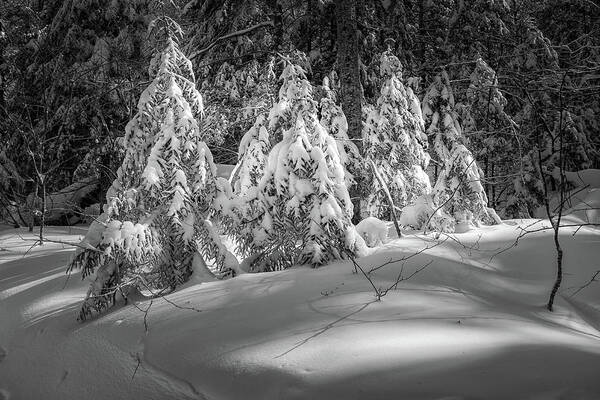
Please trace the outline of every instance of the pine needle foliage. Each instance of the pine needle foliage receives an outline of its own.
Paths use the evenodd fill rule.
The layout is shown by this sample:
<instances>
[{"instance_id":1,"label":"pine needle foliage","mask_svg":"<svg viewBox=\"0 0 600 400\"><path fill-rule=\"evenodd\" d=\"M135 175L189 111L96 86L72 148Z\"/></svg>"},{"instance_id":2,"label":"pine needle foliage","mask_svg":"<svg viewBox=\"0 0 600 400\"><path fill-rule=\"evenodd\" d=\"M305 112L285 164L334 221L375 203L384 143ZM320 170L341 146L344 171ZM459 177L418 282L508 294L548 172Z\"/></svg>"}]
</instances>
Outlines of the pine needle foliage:
<instances>
[{"instance_id":1,"label":"pine needle foliage","mask_svg":"<svg viewBox=\"0 0 600 400\"><path fill-rule=\"evenodd\" d=\"M423 100L423 113L429 124L427 132L434 137L434 149L438 158L443 166L433 190L433 196L434 202L453 218L455 223L492 224L498 223L499 219L494 210L488 207L488 198L482 185L483 173L477 164L473 155L465 145L465 140L455 107L454 97L447 72L443 72L435 77Z\"/></svg>"},{"instance_id":2,"label":"pine needle foliage","mask_svg":"<svg viewBox=\"0 0 600 400\"><path fill-rule=\"evenodd\" d=\"M202 97L195 87L195 79L190 63L170 34L161 52L156 54L150 64L149 75L155 77L139 99L137 113L127 125L125 139L126 154L115 179L107 194L103 213L91 226L81 245L87 249L79 250L69 266L69 271L81 268L83 277L94 275L80 314L80 319L85 319L95 312L101 312L113 304L117 294L126 296L128 290L135 288L155 296L172 290L189 279L193 271L192 261L196 253L201 254L205 261L214 261L214 273L223 275L232 274L225 266L225 255L218 235L210 219L215 213L214 201L222 188L216 178L216 170L210 151L202 139L198 123L203 111Z\"/></svg>"},{"instance_id":3,"label":"pine needle foliage","mask_svg":"<svg viewBox=\"0 0 600 400\"><path fill-rule=\"evenodd\" d=\"M284 269L297 264L319 266L354 253L357 239L350 219L352 208L345 181L345 176L336 141L319 122L316 103L313 99L313 90L302 68L286 59L286 65L281 76L283 83L279 93L279 100L271 111L268 125L272 138L281 135L281 140L273 146L266 161L264 173L257 187L257 202L258 215L254 217L252 236L248 235L242 239L255 255L253 270L259 271ZM259 131L264 128L262 120L258 120Z\"/></svg>"},{"instance_id":4,"label":"pine needle foliage","mask_svg":"<svg viewBox=\"0 0 600 400\"><path fill-rule=\"evenodd\" d=\"M431 191L430 179L425 172L431 158L427 152L427 138L424 132L424 125L418 99L410 87L406 87L402 81L402 66L398 58L388 50L380 56L380 72L385 77L376 106L369 112L363 130L365 160L372 161L388 190L396 207L402 208L414 202L416 198ZM366 196L363 214L383 218L389 217L389 207L385 194L386 188L383 187L368 168L366 182L373 183Z\"/></svg>"}]
</instances>

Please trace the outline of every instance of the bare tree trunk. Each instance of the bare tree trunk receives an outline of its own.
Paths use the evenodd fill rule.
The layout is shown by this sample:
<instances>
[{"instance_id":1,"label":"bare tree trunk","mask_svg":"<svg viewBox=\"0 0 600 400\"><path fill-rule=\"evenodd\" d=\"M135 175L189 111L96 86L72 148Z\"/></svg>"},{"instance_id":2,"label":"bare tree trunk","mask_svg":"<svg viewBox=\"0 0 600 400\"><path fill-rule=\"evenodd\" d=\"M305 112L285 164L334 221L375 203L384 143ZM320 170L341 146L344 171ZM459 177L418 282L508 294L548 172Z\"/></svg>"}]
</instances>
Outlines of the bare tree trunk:
<instances>
[{"instance_id":1,"label":"bare tree trunk","mask_svg":"<svg viewBox=\"0 0 600 400\"><path fill-rule=\"evenodd\" d=\"M389 191L383 180L378 172L377 168L372 160L370 160L370 165L372 169L374 177L378 180L381 186L389 206L390 216L393 221L398 237L398 238L402 238L402 234L399 226L394 203Z\"/></svg>"},{"instance_id":2,"label":"bare tree trunk","mask_svg":"<svg viewBox=\"0 0 600 400\"><path fill-rule=\"evenodd\" d=\"M560 195L559 197L560 201L558 209L558 213L555 223L551 220L554 231L554 241L557 254L557 273L547 306L548 311L553 311L553 306L555 297L561 285L563 276L563 267L562 263L563 257L563 251L559 239L559 235L560 225L563 214L566 199L565 198L565 164L566 162L564 154L564 125L563 88L568 72L563 75L561 86L559 92L559 112L560 112L558 136L559 142L559 164L560 180L559 185ZM550 212L548 200L546 200L546 210L549 215Z\"/></svg>"},{"instance_id":3,"label":"bare tree trunk","mask_svg":"<svg viewBox=\"0 0 600 400\"><path fill-rule=\"evenodd\" d=\"M559 239L560 224L561 220L564 203L564 190L561 184L560 193L560 201L557 219L555 221L550 208L549 199L550 194L548 188L542 162L541 150L538 146L538 161L541 179L544 191L544 202L545 210L554 232L553 238L555 246L557 258L556 271L556 277L546 307L549 311L553 311L553 306L556 295L562 283L563 269L562 270L563 251ZM562 153L560 158L561 172L561 182L564 175L562 168Z\"/></svg>"},{"instance_id":4,"label":"bare tree trunk","mask_svg":"<svg viewBox=\"0 0 600 400\"><path fill-rule=\"evenodd\" d=\"M562 281L562 274L563 276L562 266L563 252L559 240L558 236L559 230L557 227L554 231L554 239L555 245L557 252L557 273L555 281L548 301L547 308L549 311L553 311L553 306L555 297L561 285Z\"/></svg>"},{"instance_id":5,"label":"bare tree trunk","mask_svg":"<svg viewBox=\"0 0 600 400\"><path fill-rule=\"evenodd\" d=\"M496 184L494 183L490 183L491 192L490 203L490 207L495 209L496 207ZM489 177L487 178L493 178L495 175L495 165L493 161L491 163L491 172Z\"/></svg>"},{"instance_id":6,"label":"bare tree trunk","mask_svg":"<svg viewBox=\"0 0 600 400\"><path fill-rule=\"evenodd\" d=\"M38 183L36 180L35 184L35 188L34 195L32 200L34 204L30 204L30 208L29 212L30 218L28 222L28 230L29 232L33 232L33 230L35 222L35 209L37 201L38 195Z\"/></svg>"},{"instance_id":7,"label":"bare tree trunk","mask_svg":"<svg viewBox=\"0 0 600 400\"><path fill-rule=\"evenodd\" d=\"M419 31L418 29L419 35L419 62L424 66L425 48L425 34L424 17L425 9L426 5L425 4L426 0L421 0L419 4Z\"/></svg>"},{"instance_id":8,"label":"bare tree trunk","mask_svg":"<svg viewBox=\"0 0 600 400\"><path fill-rule=\"evenodd\" d=\"M554 232L553 238L556 251L556 276L546 307L549 311L553 311L555 298L562 283L563 275L563 259L564 253L559 240L560 226L563 214L565 203L565 187L566 179L565 174L564 137L564 125L563 88L568 72L567 70L563 76L559 92L559 110L560 114L557 137L553 136L548 129L548 134L552 136L552 147L554 153L555 145L555 140L558 139L559 162L558 160L560 179L558 183L559 197L559 204L557 208L557 214L553 215L550 206L550 193L544 172L542 152L543 146L542 134L538 134L538 146L537 151L539 171L542 183L544 194L544 204L546 213ZM551 178L552 191L556 189L556 182ZM531 104L534 104L527 92Z\"/></svg>"},{"instance_id":9,"label":"bare tree trunk","mask_svg":"<svg viewBox=\"0 0 600 400\"><path fill-rule=\"evenodd\" d=\"M282 5L276 0L271 0L267 2L272 12L274 40L274 47L277 51L281 49L283 42L284 35L283 24L283 12Z\"/></svg>"},{"instance_id":10,"label":"bare tree trunk","mask_svg":"<svg viewBox=\"0 0 600 400\"><path fill-rule=\"evenodd\" d=\"M359 60L359 50L357 34L357 5L356 0L335 0L337 31L337 60L341 89L341 102L344 113L348 121L348 136L356 145L361 156L363 152L362 139L362 103L363 92L360 79ZM363 182L362 176L356 175L356 185L349 190L354 206L354 219L356 223L360 218L360 201Z\"/></svg>"},{"instance_id":11,"label":"bare tree trunk","mask_svg":"<svg viewBox=\"0 0 600 400\"><path fill-rule=\"evenodd\" d=\"M0 71L0 117L5 118L8 114L8 110L6 109L5 92L5 85L6 79L3 72L8 71L8 68L2 68ZM4 65L5 61L4 55L7 41L5 36L2 34L0 37L0 65ZM0 32L4 33L4 26L2 21L0 21Z\"/></svg>"},{"instance_id":12,"label":"bare tree trunk","mask_svg":"<svg viewBox=\"0 0 600 400\"><path fill-rule=\"evenodd\" d=\"M485 191L488 198L488 202L487 207L491 207L490 203L491 193L490 186L489 182L487 178L489 177L489 159L487 155L486 154L484 161L484 174L486 178L484 185L485 185Z\"/></svg>"},{"instance_id":13,"label":"bare tree trunk","mask_svg":"<svg viewBox=\"0 0 600 400\"><path fill-rule=\"evenodd\" d=\"M316 19L317 6L315 0L308 0L307 8L307 12L308 16L306 24L306 30L305 43L306 53L310 58L310 52L311 54L312 48L313 30Z\"/></svg>"},{"instance_id":14,"label":"bare tree trunk","mask_svg":"<svg viewBox=\"0 0 600 400\"><path fill-rule=\"evenodd\" d=\"M40 245L44 245L44 236L45 218L47 205L46 204L46 187L45 178L46 177L42 178L42 203L40 219L39 238Z\"/></svg>"}]
</instances>

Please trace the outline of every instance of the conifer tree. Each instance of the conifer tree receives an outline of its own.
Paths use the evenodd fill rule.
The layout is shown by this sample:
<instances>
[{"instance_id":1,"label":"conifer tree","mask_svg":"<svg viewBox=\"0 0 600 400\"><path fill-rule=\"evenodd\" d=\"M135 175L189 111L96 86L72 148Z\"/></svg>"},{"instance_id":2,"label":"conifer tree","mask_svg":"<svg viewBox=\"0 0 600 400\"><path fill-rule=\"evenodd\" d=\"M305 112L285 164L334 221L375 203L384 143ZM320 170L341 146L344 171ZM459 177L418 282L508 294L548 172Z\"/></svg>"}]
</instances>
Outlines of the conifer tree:
<instances>
[{"instance_id":1,"label":"conifer tree","mask_svg":"<svg viewBox=\"0 0 600 400\"><path fill-rule=\"evenodd\" d=\"M256 244L260 249L261 254L255 265L256 269L268 270L281 269L297 264L322 265L357 251L360 240L351 222L352 206L344 179L344 171L335 140L320 123L317 116L317 105L312 96L312 88L302 68L288 61L281 77L283 83L275 110L271 112L271 126L281 126L282 116L293 122L287 129L283 129L281 141L276 144L270 152L264 176L259 185L261 199L264 209L261 224L267 234L256 238Z\"/></svg>"},{"instance_id":2,"label":"conifer tree","mask_svg":"<svg viewBox=\"0 0 600 400\"><path fill-rule=\"evenodd\" d=\"M202 140L197 120L201 116L203 108L201 94L195 89L195 78L189 61L181 51L173 35L169 35L163 50L154 57L150 64L149 73L154 79L140 97L137 113L127 126L125 139L126 155L108 192L103 214L92 225L81 245L87 249L78 251L68 269L81 268L83 277L95 274L79 316L82 320L95 311L99 312L113 304L117 293L126 295L126 290L131 287L146 290L155 295L171 290L188 279L195 268L194 264L200 255L205 263L214 259L216 273L226 274L230 272L224 264L230 261L209 218L214 212L214 201L220 190L210 150Z\"/></svg>"},{"instance_id":3,"label":"conifer tree","mask_svg":"<svg viewBox=\"0 0 600 400\"><path fill-rule=\"evenodd\" d=\"M324 92L324 96L320 99L320 113L321 117L320 122L327 132L335 138L340 158L344 169L346 185L349 188L355 184L355 176L360 173L361 158L357 147L348 136L348 123L345 115L340 105L336 104L336 97L334 92L330 87L329 78L325 77L322 88Z\"/></svg>"},{"instance_id":4,"label":"conifer tree","mask_svg":"<svg viewBox=\"0 0 600 400\"><path fill-rule=\"evenodd\" d=\"M488 180L485 186L486 192L492 206L496 201L496 187L499 183L495 176L507 176L511 174L516 166L514 154L509 151L501 151L518 148L515 137L516 124L506 112L507 100L499 88L497 74L480 56L475 61L475 67L469 77L470 82L466 94L461 103L457 103L457 112L459 113L464 136L468 139L471 149L484 170Z\"/></svg>"},{"instance_id":5,"label":"conifer tree","mask_svg":"<svg viewBox=\"0 0 600 400\"><path fill-rule=\"evenodd\" d=\"M435 77L423 100L423 114L429 123L427 130L429 134L434 136L434 149L438 158L443 165L433 190L434 203L441 207L454 219L455 223L467 224L472 223L477 225L481 222L488 224L498 223L499 219L494 210L487 207L487 197L481 182L483 174L471 153L464 144L465 140L462 134L462 129L455 108L454 98L447 73L445 71Z\"/></svg>"},{"instance_id":6,"label":"conifer tree","mask_svg":"<svg viewBox=\"0 0 600 400\"><path fill-rule=\"evenodd\" d=\"M62 1L53 0L40 2L1 2L19 7L32 30L24 36L25 42L9 52L15 57L14 71L19 71L10 87L9 101L10 118L27 136L14 145L20 157L13 157L25 175L34 176L33 165L27 151L28 145L35 154L59 166L45 179L49 191L59 190L72 183L73 173L78 167L78 162L87 157L90 162L77 172L85 178L95 175L99 178L102 194L108 189L114 176L111 172L118 167L118 146L112 145L130 117L129 111L140 91L138 83L147 80L145 69L139 67L146 51L149 4L149 0L96 0ZM0 117L0 126L5 121Z\"/></svg>"},{"instance_id":7,"label":"conifer tree","mask_svg":"<svg viewBox=\"0 0 600 400\"><path fill-rule=\"evenodd\" d=\"M368 115L363 131L365 159L373 163L392 197L395 206L401 208L413 202L418 196L429 193L431 189L429 178L425 172L430 160L429 155L426 151L427 143L419 102L410 87L405 87L402 81L402 64L388 49L380 58L380 69L385 78L377 104ZM368 169L366 182L372 183L366 198L364 214L380 217L388 217L388 207L385 197L385 188L381 187L379 180L373 177L373 171Z\"/></svg>"},{"instance_id":8,"label":"conifer tree","mask_svg":"<svg viewBox=\"0 0 600 400\"><path fill-rule=\"evenodd\" d=\"M542 174L539 168L538 155L536 151L531 151L521 158L521 172L513 179L514 191L508 196L505 209L506 214L514 216L524 216L529 218L535 216L535 210L543 204L545 198L543 183L541 179Z\"/></svg>"},{"instance_id":9,"label":"conifer tree","mask_svg":"<svg viewBox=\"0 0 600 400\"><path fill-rule=\"evenodd\" d=\"M261 225L261 217L264 213L263 203L259 200L259 184L265 172L271 144L267 128L268 122L266 114L260 114L251 129L243 136L239 148L239 160L232 174L231 181L234 197L233 207L223 221L226 230L236 242L238 252L244 257L249 257L257 252L255 239L264 237L266 233Z\"/></svg>"},{"instance_id":10,"label":"conifer tree","mask_svg":"<svg viewBox=\"0 0 600 400\"><path fill-rule=\"evenodd\" d=\"M198 81L202 83L201 90L207 102L205 112L206 116L202 123L212 134L208 146L219 145L213 148L215 157L219 162L236 163L235 158L231 159L231 151L221 152L223 148L231 149L238 146L241 136L250 129L256 117L270 109L276 93L277 75L273 70L274 66L272 53L279 50L277 43L284 38L279 32L275 33L274 21L281 6L278 2L261 0L215 1L186 0L182 11L182 18L189 22L189 34L184 48L194 63Z\"/></svg>"},{"instance_id":11,"label":"conifer tree","mask_svg":"<svg viewBox=\"0 0 600 400\"><path fill-rule=\"evenodd\" d=\"M209 146L214 145L219 145L224 148L238 144L240 138L246 130L251 128L253 121L260 115L265 113L272 107L276 92L276 75L274 71L275 65L273 58L260 63L256 60L252 60L243 69L238 69L226 62L222 63L213 79L203 79L201 90L211 102L205 108L205 118L202 122L203 129L211 131ZM220 156L220 160L235 163L229 159L223 159L230 153L226 153Z\"/></svg>"},{"instance_id":12,"label":"conifer tree","mask_svg":"<svg viewBox=\"0 0 600 400\"><path fill-rule=\"evenodd\" d=\"M303 85L309 87L312 96L312 87L306 79L304 67L308 65L308 60L305 54L296 51L288 58L283 61L286 65L280 76L281 86L278 92L278 99L268 113L268 125L271 141L276 143L282 140L285 131L291 128L295 125L295 113L293 109L294 102L303 98L309 90L301 86ZM297 68L301 72L303 79L298 78L300 72L295 72ZM290 64L294 64L294 68L288 68Z\"/></svg>"}]
</instances>

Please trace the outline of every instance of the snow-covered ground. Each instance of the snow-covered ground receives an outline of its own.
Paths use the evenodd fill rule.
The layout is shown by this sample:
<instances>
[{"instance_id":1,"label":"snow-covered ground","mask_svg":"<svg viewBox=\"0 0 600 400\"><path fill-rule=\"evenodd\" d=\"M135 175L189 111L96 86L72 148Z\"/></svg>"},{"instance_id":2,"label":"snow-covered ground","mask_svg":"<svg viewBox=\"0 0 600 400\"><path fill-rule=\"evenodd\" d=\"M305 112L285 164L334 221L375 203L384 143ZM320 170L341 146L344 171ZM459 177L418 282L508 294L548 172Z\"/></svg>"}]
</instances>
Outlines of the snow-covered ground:
<instances>
[{"instance_id":1,"label":"snow-covered ground","mask_svg":"<svg viewBox=\"0 0 600 400\"><path fill-rule=\"evenodd\" d=\"M600 232L587 226L577 231L567 227L561 239L565 252L565 279L553 314L544 308L555 273L555 254L550 230L525 236L513 247L520 228L532 224L532 220L515 221L440 238L411 233L380 246L373 255L357 261L366 270L431 247L404 262L389 263L372 274L376 287L390 287L402 270L405 277L427 264L426 268L376 302L371 285L345 261L317 269L297 268L281 272L243 275L232 280L187 285L164 299L146 300L120 307L83 324L75 320L87 287L78 273L66 279L65 266L75 249L51 242L30 249L32 236L23 230L7 229L0 232L0 399L435 399L600 399L600 281L579 290L600 268ZM85 228L48 228L48 238L76 242L85 232Z\"/></svg>"}]
</instances>

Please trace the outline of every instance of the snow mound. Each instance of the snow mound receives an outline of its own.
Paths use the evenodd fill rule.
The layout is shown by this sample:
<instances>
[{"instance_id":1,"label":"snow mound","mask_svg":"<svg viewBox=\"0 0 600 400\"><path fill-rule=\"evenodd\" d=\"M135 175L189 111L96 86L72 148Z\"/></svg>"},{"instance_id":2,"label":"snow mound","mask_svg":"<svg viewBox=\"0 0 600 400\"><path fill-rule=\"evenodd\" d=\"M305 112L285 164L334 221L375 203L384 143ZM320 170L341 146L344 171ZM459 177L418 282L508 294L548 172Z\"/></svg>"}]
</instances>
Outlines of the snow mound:
<instances>
[{"instance_id":1,"label":"snow mound","mask_svg":"<svg viewBox=\"0 0 600 400\"><path fill-rule=\"evenodd\" d=\"M356 227L356 229L359 234L364 240L368 247L373 247L382 244L388 243L388 228L387 223L375 217L368 217L359 222L359 223Z\"/></svg>"},{"instance_id":2,"label":"snow mound","mask_svg":"<svg viewBox=\"0 0 600 400\"><path fill-rule=\"evenodd\" d=\"M564 172L566 180L575 187L579 187L600 188L600 170L596 169L587 169L573 172L566 171ZM560 182L560 169L556 166L552 173L553 178Z\"/></svg>"},{"instance_id":3,"label":"snow mound","mask_svg":"<svg viewBox=\"0 0 600 400\"><path fill-rule=\"evenodd\" d=\"M567 194L568 198L567 206L571 207L564 213L570 223L580 223L596 225L600 225L600 170L596 169L586 169L581 171L571 172L565 171L565 176L568 182L576 188ZM554 168L553 177L560 180L560 172L558 168ZM558 198L553 200L552 205L559 202Z\"/></svg>"},{"instance_id":4,"label":"snow mound","mask_svg":"<svg viewBox=\"0 0 600 400\"><path fill-rule=\"evenodd\" d=\"M436 207L433 200L433 196L429 194L418 196L413 203L403 208L399 221L400 225L414 229L431 229L440 232L453 232L460 233L470 230L470 225L469 221L462 222L457 224L453 217L446 213L442 207Z\"/></svg>"},{"instance_id":5,"label":"snow mound","mask_svg":"<svg viewBox=\"0 0 600 400\"><path fill-rule=\"evenodd\" d=\"M434 213L435 209L431 195L425 194L427 195L422 195L416 198L414 203L406 206L403 209L399 221L400 225L417 229L421 228L426 223L430 216Z\"/></svg>"},{"instance_id":6,"label":"snow mound","mask_svg":"<svg viewBox=\"0 0 600 400\"><path fill-rule=\"evenodd\" d=\"M576 204L564 213L565 215L571 219L587 224L595 224L600 226L600 188L595 188L585 192L583 196L578 196Z\"/></svg>"},{"instance_id":7,"label":"snow mound","mask_svg":"<svg viewBox=\"0 0 600 400\"><path fill-rule=\"evenodd\" d=\"M574 172L565 171L565 178L573 188L565 192L565 196L563 216L566 224L587 224L600 226L600 170L596 169L588 169ZM561 203L560 192L553 192L549 204L552 212L557 213ZM546 209L541 205L534 213L537 218L546 218ZM560 173L558 168L555 168L552 174L554 179L560 180Z\"/></svg>"}]
</instances>

